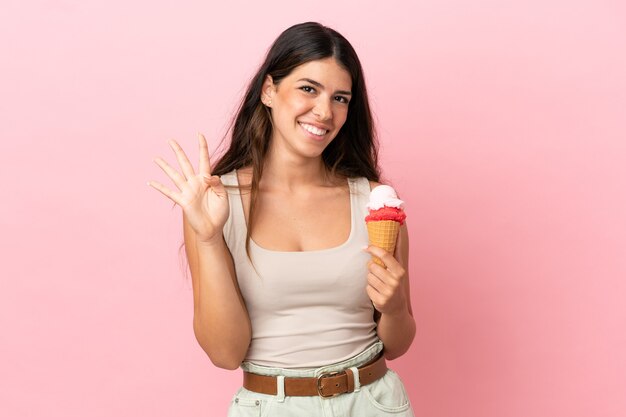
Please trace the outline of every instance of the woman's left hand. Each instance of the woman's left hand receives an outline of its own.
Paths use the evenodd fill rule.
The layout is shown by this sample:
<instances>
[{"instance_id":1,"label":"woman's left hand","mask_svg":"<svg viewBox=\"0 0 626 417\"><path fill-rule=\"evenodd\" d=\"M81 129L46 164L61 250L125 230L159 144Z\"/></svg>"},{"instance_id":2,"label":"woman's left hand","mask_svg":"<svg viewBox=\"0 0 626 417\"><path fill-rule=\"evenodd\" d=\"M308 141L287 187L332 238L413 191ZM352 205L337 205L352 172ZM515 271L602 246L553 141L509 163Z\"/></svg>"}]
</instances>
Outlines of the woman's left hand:
<instances>
[{"instance_id":1,"label":"woman's left hand","mask_svg":"<svg viewBox=\"0 0 626 417\"><path fill-rule=\"evenodd\" d=\"M404 268L392 254L377 246L369 245L365 251L381 259L388 269L386 269L371 260L368 263L368 283L366 290L369 297L372 301L374 306L380 313L393 315L402 314L408 311L404 280L408 277Z\"/></svg>"}]
</instances>

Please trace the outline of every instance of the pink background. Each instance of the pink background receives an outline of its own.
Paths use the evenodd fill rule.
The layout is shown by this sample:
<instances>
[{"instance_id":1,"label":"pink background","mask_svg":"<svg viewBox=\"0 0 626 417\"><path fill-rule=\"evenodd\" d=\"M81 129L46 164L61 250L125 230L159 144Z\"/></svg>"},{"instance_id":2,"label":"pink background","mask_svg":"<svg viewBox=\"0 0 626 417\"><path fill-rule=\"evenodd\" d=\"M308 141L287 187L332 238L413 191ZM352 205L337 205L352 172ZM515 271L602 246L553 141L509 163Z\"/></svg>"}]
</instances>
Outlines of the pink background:
<instances>
[{"instance_id":1,"label":"pink background","mask_svg":"<svg viewBox=\"0 0 626 417\"><path fill-rule=\"evenodd\" d=\"M221 416L240 381L240 373L215 369L197 344L192 333L192 293L177 251L182 239L180 210L145 183L149 179L170 183L152 160L156 155L175 161L165 141L175 137L196 161L196 131L204 132L215 147L247 81L273 39L290 24L313 19L336 28L350 39L363 61L381 136L384 172L407 202L411 240L411 279L418 334L410 352L391 364L404 379L418 417L626 416L626 192L626 13L622 1L471 1L373 2L353 1L279 2L139 1L3 1L0 10L0 117L2 200L0 207L0 416Z\"/></svg>"}]
</instances>

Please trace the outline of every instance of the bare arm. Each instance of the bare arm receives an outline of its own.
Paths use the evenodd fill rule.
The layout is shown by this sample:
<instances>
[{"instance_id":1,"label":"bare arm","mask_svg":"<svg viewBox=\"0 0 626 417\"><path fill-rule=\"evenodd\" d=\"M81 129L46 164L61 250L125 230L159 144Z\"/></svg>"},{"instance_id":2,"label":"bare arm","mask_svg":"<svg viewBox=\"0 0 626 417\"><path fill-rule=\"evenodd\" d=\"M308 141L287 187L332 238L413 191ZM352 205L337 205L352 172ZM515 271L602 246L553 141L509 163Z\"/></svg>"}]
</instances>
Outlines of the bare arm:
<instances>
[{"instance_id":1,"label":"bare arm","mask_svg":"<svg viewBox=\"0 0 626 417\"><path fill-rule=\"evenodd\" d=\"M370 246L369 251L380 258L384 262L388 269L386 270L380 266L370 261L368 267L372 276L368 277L368 281L373 282L375 288L368 287L368 292L378 310L382 313L378 322L377 332L384 345L384 354L388 360L394 359L404 354L409 348L415 336L416 330L415 321L413 317L410 296L410 287L408 273L409 264L408 260L409 248L408 233L406 223L401 226L394 256L380 248Z\"/></svg>"},{"instance_id":2,"label":"bare arm","mask_svg":"<svg viewBox=\"0 0 626 417\"><path fill-rule=\"evenodd\" d=\"M232 257L222 237L213 242L202 242L197 240L194 231L189 225L183 213L183 220L186 252L192 277L194 305L194 314L193 325L194 333L200 345L216 367L228 369L236 369L245 357L251 338L251 326L249 317L237 283Z\"/></svg>"},{"instance_id":3,"label":"bare arm","mask_svg":"<svg viewBox=\"0 0 626 417\"><path fill-rule=\"evenodd\" d=\"M206 139L199 133L198 140L200 151L199 171L197 175L181 147L174 140L170 141L170 145L176 154L182 173L177 171L161 158L156 158L155 161L173 181L178 189L172 190L157 182L149 181L148 184L159 191L180 206L183 211L183 226L186 254L188 258L193 284L194 310L193 328L198 342L214 364L219 367L229 369L236 369L244 358L251 339L251 327L249 317L237 283L232 257L224 241L222 233L229 214L228 196L219 176L212 176Z\"/></svg>"}]
</instances>

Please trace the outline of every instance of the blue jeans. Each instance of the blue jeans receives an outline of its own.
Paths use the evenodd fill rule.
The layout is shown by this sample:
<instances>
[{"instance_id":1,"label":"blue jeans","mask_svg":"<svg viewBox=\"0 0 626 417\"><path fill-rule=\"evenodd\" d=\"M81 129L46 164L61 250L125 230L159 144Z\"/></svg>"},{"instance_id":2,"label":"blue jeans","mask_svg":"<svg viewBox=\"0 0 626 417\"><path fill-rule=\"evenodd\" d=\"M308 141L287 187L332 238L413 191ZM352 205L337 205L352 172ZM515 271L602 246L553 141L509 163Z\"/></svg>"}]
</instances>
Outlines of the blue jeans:
<instances>
[{"instance_id":1,"label":"blue jeans","mask_svg":"<svg viewBox=\"0 0 626 417\"><path fill-rule=\"evenodd\" d=\"M407 417L414 417L409 400L401 380L393 370L388 370L385 376L366 386L360 386L359 381L355 380L355 392L342 394L338 396L326 398L319 396L283 396L284 388L280 386L282 378L278 378L278 395L270 395L253 392L241 387L233 397L228 413L228 417L351 417L382 417L386 416ZM377 356L383 349L382 342L378 341L358 355L341 362L314 369L286 369L261 366L248 362L242 363L241 368L246 371L264 375L291 377L316 377L327 372L333 372L361 366ZM358 376L358 371L352 373Z\"/></svg>"}]
</instances>

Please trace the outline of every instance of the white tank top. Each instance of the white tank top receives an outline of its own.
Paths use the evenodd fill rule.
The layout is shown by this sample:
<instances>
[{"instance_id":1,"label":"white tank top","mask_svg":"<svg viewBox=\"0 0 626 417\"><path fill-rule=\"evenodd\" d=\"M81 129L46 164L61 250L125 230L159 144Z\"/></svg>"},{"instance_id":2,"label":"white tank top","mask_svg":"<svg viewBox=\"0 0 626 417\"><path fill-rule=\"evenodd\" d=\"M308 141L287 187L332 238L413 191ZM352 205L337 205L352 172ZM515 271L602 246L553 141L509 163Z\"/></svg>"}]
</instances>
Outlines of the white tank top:
<instances>
[{"instance_id":1,"label":"white tank top","mask_svg":"<svg viewBox=\"0 0 626 417\"><path fill-rule=\"evenodd\" d=\"M324 250L290 252L267 250L250 241L250 252L259 275L255 271L245 252L246 225L241 197L237 189L227 189L229 194L230 214L222 232L233 258L238 282L250 317L252 328L252 338L245 360L263 366L287 368L313 368L341 361L359 353L377 341L376 324L373 318L374 308L366 292L367 276L367 263L371 256L362 249L368 244L367 228L364 221L370 189L367 178L349 178L351 208L351 231L347 241L339 246ZM221 176L224 185L238 185L236 170Z\"/></svg>"}]
</instances>

